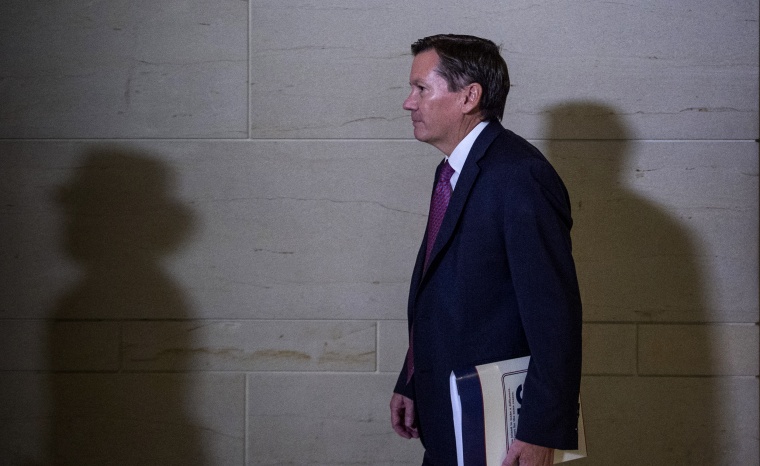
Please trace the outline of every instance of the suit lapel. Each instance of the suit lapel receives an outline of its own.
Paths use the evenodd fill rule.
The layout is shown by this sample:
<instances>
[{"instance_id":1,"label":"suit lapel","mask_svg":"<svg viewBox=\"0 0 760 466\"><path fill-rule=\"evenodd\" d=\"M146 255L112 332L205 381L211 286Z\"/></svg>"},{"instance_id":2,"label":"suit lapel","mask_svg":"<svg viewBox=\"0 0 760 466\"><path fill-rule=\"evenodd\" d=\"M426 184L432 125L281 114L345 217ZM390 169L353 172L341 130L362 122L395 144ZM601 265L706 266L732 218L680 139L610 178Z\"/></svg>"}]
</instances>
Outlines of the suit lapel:
<instances>
[{"instance_id":1,"label":"suit lapel","mask_svg":"<svg viewBox=\"0 0 760 466\"><path fill-rule=\"evenodd\" d=\"M457 181L456 188L453 193L448 206L437 237L431 253L430 265L422 278L430 274L434 266L434 262L444 246L449 242L465 206L467 200L480 171L478 163L485 154L487 149L503 128L497 121L492 121L482 132L478 137L472 147Z\"/></svg>"},{"instance_id":2,"label":"suit lapel","mask_svg":"<svg viewBox=\"0 0 760 466\"><path fill-rule=\"evenodd\" d=\"M424 269L425 255L427 244L427 225L423 235L423 240L418 252L418 254L412 275L410 289L412 293L411 299L414 300L418 288L421 282ZM431 200L435 190L440 170L442 169L443 161L436 168L432 191L431 192Z\"/></svg>"}]
</instances>

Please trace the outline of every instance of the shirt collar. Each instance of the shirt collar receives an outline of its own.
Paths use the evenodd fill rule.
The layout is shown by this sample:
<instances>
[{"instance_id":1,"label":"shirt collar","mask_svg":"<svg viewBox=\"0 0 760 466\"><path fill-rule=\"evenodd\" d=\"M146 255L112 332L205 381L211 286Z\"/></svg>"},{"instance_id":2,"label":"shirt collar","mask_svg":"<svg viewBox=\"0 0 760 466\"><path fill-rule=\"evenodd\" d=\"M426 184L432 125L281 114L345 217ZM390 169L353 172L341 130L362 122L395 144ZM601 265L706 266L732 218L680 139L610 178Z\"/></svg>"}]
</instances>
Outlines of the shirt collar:
<instances>
[{"instance_id":1,"label":"shirt collar","mask_svg":"<svg viewBox=\"0 0 760 466\"><path fill-rule=\"evenodd\" d=\"M452 190L454 189L459 176L465 163L467 157L475 141L482 131L488 125L488 121L482 121L471 130L463 140L459 143L451 154L451 155L446 158L449 164L455 171L455 172L451 179Z\"/></svg>"}]
</instances>

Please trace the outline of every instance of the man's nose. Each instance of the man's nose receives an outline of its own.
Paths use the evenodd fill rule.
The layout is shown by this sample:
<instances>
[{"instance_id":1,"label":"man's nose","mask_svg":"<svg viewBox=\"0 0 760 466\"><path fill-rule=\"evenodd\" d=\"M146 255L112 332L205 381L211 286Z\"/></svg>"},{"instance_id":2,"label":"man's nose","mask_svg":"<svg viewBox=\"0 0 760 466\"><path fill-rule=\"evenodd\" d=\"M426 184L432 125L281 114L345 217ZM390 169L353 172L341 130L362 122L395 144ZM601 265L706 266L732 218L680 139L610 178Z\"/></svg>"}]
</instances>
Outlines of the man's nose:
<instances>
[{"instance_id":1,"label":"man's nose","mask_svg":"<svg viewBox=\"0 0 760 466\"><path fill-rule=\"evenodd\" d=\"M410 92L410 94L405 100L403 103L403 108L406 110L411 111L416 109L416 103L414 99L413 100L413 96Z\"/></svg>"}]
</instances>

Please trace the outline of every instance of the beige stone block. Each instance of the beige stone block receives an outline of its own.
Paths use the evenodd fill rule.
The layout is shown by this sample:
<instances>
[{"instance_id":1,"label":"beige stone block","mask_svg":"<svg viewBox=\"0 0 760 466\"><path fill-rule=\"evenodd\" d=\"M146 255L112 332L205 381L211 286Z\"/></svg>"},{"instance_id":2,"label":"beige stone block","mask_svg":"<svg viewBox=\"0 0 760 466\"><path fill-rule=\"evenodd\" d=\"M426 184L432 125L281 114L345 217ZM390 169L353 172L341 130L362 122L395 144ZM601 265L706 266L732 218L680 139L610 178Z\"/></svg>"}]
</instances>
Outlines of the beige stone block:
<instances>
[{"instance_id":1,"label":"beige stone block","mask_svg":"<svg viewBox=\"0 0 760 466\"><path fill-rule=\"evenodd\" d=\"M582 393L585 425L589 458L578 461L578 465L600 465L636 466L644 464L669 465L749 465L758 463L758 381L753 377L710 378L664 377L598 377L588 376L583 378Z\"/></svg>"},{"instance_id":2,"label":"beige stone block","mask_svg":"<svg viewBox=\"0 0 760 466\"><path fill-rule=\"evenodd\" d=\"M583 374L590 375L635 375L637 370L636 345L636 326L631 324L583 324Z\"/></svg>"},{"instance_id":3,"label":"beige stone block","mask_svg":"<svg viewBox=\"0 0 760 466\"><path fill-rule=\"evenodd\" d=\"M732 375L757 376L760 362L758 355L759 341L757 324L733 325L653 325L639 325L639 340L638 353L640 374L649 375Z\"/></svg>"},{"instance_id":4,"label":"beige stone block","mask_svg":"<svg viewBox=\"0 0 760 466\"><path fill-rule=\"evenodd\" d=\"M120 465L149 464L193 464L238 465L244 463L245 395L245 377L238 374L177 375L171 374L6 374L0 382L0 411L4 420L0 425L0 459L5 464L107 464Z\"/></svg>"},{"instance_id":5,"label":"beige stone block","mask_svg":"<svg viewBox=\"0 0 760 466\"><path fill-rule=\"evenodd\" d=\"M406 320L399 320L397 321L384 321L378 322L378 370L381 372L389 372L397 374L401 369L404 363L408 347L409 341L408 325Z\"/></svg>"},{"instance_id":6,"label":"beige stone block","mask_svg":"<svg viewBox=\"0 0 760 466\"><path fill-rule=\"evenodd\" d=\"M53 370L62 371L115 371L119 369L120 343L120 324L116 322L55 322L51 327L49 352L48 356Z\"/></svg>"},{"instance_id":7,"label":"beige stone block","mask_svg":"<svg viewBox=\"0 0 760 466\"><path fill-rule=\"evenodd\" d=\"M186 318L189 311L181 290L160 261L179 247L187 238L192 225L192 213L176 196L172 189L174 171L156 156L121 145L39 142L2 144L0 177L7 190L3 192L3 207L0 216L7 227L1 234L6 246L0 252L0 275L13 291L0 297L1 306L8 316L66 319L118 319L156 317Z\"/></svg>"},{"instance_id":8,"label":"beige stone block","mask_svg":"<svg viewBox=\"0 0 760 466\"><path fill-rule=\"evenodd\" d=\"M0 370L44 370L49 368L51 364L50 360L51 356L47 350L51 336L49 324L43 321L3 320L0 326Z\"/></svg>"},{"instance_id":9,"label":"beige stone block","mask_svg":"<svg viewBox=\"0 0 760 466\"><path fill-rule=\"evenodd\" d=\"M0 327L0 370L17 370L94 371L115 371L119 369L120 335L118 322L58 322L37 320L33 321L5 320Z\"/></svg>"},{"instance_id":10,"label":"beige stone block","mask_svg":"<svg viewBox=\"0 0 760 466\"><path fill-rule=\"evenodd\" d=\"M4 372L0 378L0 447L0 463L11 465L39 465L51 463L48 445L50 433L50 411L51 397L49 391L48 375L35 372L9 372Z\"/></svg>"},{"instance_id":11,"label":"beige stone block","mask_svg":"<svg viewBox=\"0 0 760 466\"><path fill-rule=\"evenodd\" d=\"M248 3L231 0L210 2L152 1L118 1L103 3L74 2L30 4L13 0L5 3L0 20L0 54L2 58L0 100L0 138L19 138L207 137L212 138L247 138L247 58Z\"/></svg>"},{"instance_id":12,"label":"beige stone block","mask_svg":"<svg viewBox=\"0 0 760 466\"><path fill-rule=\"evenodd\" d=\"M0 143L0 180L4 185L0 238L6 246L0 250L0 277L14 292L0 295L0 305L8 317L33 317L137 319L239 318L282 319L351 319L404 318L409 279L424 229L433 174L440 155L413 142L308 141L280 142L269 141L208 143L171 141L109 144L44 142ZM74 193L63 203L60 192Z\"/></svg>"},{"instance_id":13,"label":"beige stone block","mask_svg":"<svg viewBox=\"0 0 760 466\"><path fill-rule=\"evenodd\" d=\"M388 406L395 381L395 375L277 374L250 374L249 379L249 407L248 464L309 464L336 465L341 464L404 465L420 465L423 452L419 441L401 439L391 428Z\"/></svg>"},{"instance_id":14,"label":"beige stone block","mask_svg":"<svg viewBox=\"0 0 760 466\"><path fill-rule=\"evenodd\" d=\"M522 0L508 3L486 0L471 2L467 14L434 1L361 4L345 0L285 2L270 0L255 0L251 12L251 129L254 137L299 138L412 138L412 129L408 115L401 107L408 90L411 42L426 35L449 32L469 33L487 37L502 45L512 82L505 118L506 125L528 138L546 138L547 128L559 117L561 138L598 139L621 138L602 124L610 114L627 119L636 138L755 139L758 127L758 39L756 2L717 3L707 0L663 4L581 3L538 3ZM568 102L601 104L603 110L589 106L567 108Z\"/></svg>"},{"instance_id":15,"label":"beige stone block","mask_svg":"<svg viewBox=\"0 0 760 466\"><path fill-rule=\"evenodd\" d=\"M374 322L323 321L189 321L185 322L133 322L125 324L124 337L124 365L126 370L137 371L195 371L199 370L246 371L374 371L376 366L376 326Z\"/></svg>"},{"instance_id":16,"label":"beige stone block","mask_svg":"<svg viewBox=\"0 0 760 466\"><path fill-rule=\"evenodd\" d=\"M193 204L199 215L201 243L186 255L178 256L174 266L191 280L192 288L201 291L205 308L241 317L310 319L401 318L405 316L408 282L424 229L434 169L441 157L408 142L310 141L231 144L227 149L233 153L223 163L218 159L210 165L203 150L195 149L192 159L210 168L205 173L193 170L185 180L190 195L199 197Z\"/></svg>"},{"instance_id":17,"label":"beige stone block","mask_svg":"<svg viewBox=\"0 0 760 466\"><path fill-rule=\"evenodd\" d=\"M758 167L756 143L731 141L653 142L550 141L540 145L564 179L570 194L574 216L573 246L584 305L584 317L587 321L736 322L756 323L758 316Z\"/></svg>"}]
</instances>

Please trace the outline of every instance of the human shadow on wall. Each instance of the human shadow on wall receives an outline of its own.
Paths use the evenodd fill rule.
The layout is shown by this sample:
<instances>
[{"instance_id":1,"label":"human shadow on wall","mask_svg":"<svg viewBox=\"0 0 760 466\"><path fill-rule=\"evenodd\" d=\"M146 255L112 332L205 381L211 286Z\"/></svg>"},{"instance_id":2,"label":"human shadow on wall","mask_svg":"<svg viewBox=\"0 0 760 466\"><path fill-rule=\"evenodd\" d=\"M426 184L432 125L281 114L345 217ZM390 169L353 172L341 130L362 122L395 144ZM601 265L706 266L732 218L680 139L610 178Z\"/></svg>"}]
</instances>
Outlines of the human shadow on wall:
<instances>
[{"instance_id":1,"label":"human shadow on wall","mask_svg":"<svg viewBox=\"0 0 760 466\"><path fill-rule=\"evenodd\" d=\"M646 355L648 361L660 360L671 361L670 355L680 342L652 336L650 323L702 322L706 320L706 304L702 274L695 260L698 256L694 240L688 230L656 204L625 185L633 179L645 185L652 165L641 165L632 159L632 137L623 121L610 106L593 102L569 102L548 109L547 156L565 181L571 196L574 220L573 245L584 308L584 321L591 324L638 323L636 341L607 341L602 348L611 349L619 345ZM599 354L589 354L600 346L584 347L584 374L608 376L584 380L584 398L589 456L583 463L604 465L675 464L718 464L720 456L710 424L716 407L710 388L697 384L698 395L684 396L694 379L659 377L677 375L708 375L688 373L694 368L651 366L636 362L620 368L605 367L606 372L598 373L599 366L589 368L586 363L600 360ZM709 341L703 341L704 347L695 349L701 354L710 355ZM615 452L613 457L599 457L602 452Z\"/></svg>"},{"instance_id":2,"label":"human shadow on wall","mask_svg":"<svg viewBox=\"0 0 760 466\"><path fill-rule=\"evenodd\" d=\"M181 245L193 225L189 210L170 197L170 171L164 164L145 154L109 147L92 150L84 156L82 165L76 168L70 181L55 194L65 214L64 250L81 268L81 279L60 298L53 313L48 334L48 351L52 373L50 380L52 411L50 457L53 464L89 464L134 465L162 464L205 465L199 437L199 428L194 426L188 411L188 380L178 374L135 372L125 366L123 337L127 325L142 320L188 318L188 311L180 290L161 268L161 259Z\"/></svg>"}]
</instances>

